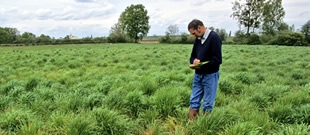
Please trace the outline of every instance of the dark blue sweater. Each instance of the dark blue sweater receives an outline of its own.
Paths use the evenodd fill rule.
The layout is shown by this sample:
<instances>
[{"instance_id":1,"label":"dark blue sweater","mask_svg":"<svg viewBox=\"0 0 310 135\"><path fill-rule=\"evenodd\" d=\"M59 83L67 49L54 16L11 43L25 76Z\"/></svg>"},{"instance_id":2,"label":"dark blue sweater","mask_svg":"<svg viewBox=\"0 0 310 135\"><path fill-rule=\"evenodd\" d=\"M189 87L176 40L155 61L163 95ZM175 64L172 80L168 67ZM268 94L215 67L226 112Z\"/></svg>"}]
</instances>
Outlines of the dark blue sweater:
<instances>
[{"instance_id":1,"label":"dark blue sweater","mask_svg":"<svg viewBox=\"0 0 310 135\"><path fill-rule=\"evenodd\" d=\"M220 65L222 62L222 48L221 50L222 45L222 41L220 37L215 31L211 31L205 42L202 45L200 39L196 38L193 46L190 58L190 62L192 65L195 58L196 58L200 60L200 62L208 61L210 62L202 66L201 67L200 69L196 69L195 72L195 73L200 74L207 74L214 73L218 71L219 71Z\"/></svg>"}]
</instances>

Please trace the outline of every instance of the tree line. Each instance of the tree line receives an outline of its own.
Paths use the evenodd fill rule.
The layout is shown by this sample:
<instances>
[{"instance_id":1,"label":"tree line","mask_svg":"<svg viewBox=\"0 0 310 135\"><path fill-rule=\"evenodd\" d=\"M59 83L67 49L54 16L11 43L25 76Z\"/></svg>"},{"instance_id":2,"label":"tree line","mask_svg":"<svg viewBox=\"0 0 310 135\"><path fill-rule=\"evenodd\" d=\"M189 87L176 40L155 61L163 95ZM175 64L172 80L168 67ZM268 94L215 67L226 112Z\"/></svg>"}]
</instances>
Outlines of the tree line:
<instances>
[{"instance_id":1,"label":"tree line","mask_svg":"<svg viewBox=\"0 0 310 135\"><path fill-rule=\"evenodd\" d=\"M282 0L236 0L231 4L233 4L231 17L236 20L239 26L240 30L236 32L234 42L248 44L274 44L279 45L298 46L302 46L309 45L310 41L309 33L310 29L310 20L305 24L302 27L300 31L295 31L295 25L290 26L283 21L285 14L284 8L282 6Z\"/></svg>"},{"instance_id":2,"label":"tree line","mask_svg":"<svg viewBox=\"0 0 310 135\"><path fill-rule=\"evenodd\" d=\"M108 42L109 39L105 37L94 37L96 38L91 37L87 37L80 39L73 39L69 36L71 35L67 35L63 38L58 39L52 38L50 36L42 34L40 36L36 36L36 35L30 32L25 32L21 34L20 33L16 28L5 27L5 28L0 27L0 46L2 43L2 46L9 46L14 45L18 46L31 45L48 45L67 44L74 44L93 43L104 43Z\"/></svg>"},{"instance_id":3,"label":"tree line","mask_svg":"<svg viewBox=\"0 0 310 135\"><path fill-rule=\"evenodd\" d=\"M214 30L218 33L222 39L224 44L246 44L253 45L260 44L275 45L298 46L308 46L310 43L310 20L303 25L300 30L296 30L294 25L290 26L283 21L285 14L284 8L282 6L282 0L235 0L232 4L232 11L231 17L236 20L239 27L239 30L235 32L234 36L232 38L231 30L228 34L224 29L216 29L212 27L208 27L209 29ZM175 25L170 25L167 30L166 35L160 39L160 42L165 43L184 43L185 39L190 39L186 33L176 36L176 33L178 33L178 27Z\"/></svg>"},{"instance_id":4,"label":"tree line","mask_svg":"<svg viewBox=\"0 0 310 135\"><path fill-rule=\"evenodd\" d=\"M284 8L282 6L282 0L236 0L232 4L232 12L231 17L236 20L239 27L239 30L234 33L233 37L230 30L229 34L223 29L208 27L209 29L217 31L222 39L224 44L253 44L251 45L260 44L280 45L297 46L305 46L310 44L310 20L304 24L300 30L296 31L294 25L290 26L283 21L285 14ZM147 34L150 28L148 12L145 7L141 4L134 5L132 4L123 11L120 16L117 23L112 26L108 37L87 37L80 39L73 39L68 35L60 39L51 38L50 36L42 34L38 36L30 32L25 32L21 34L16 28L0 27L0 44L31 45L60 44L107 43L119 43L138 42L147 36ZM177 25L172 24L167 29L164 36L160 36L159 41L161 43L184 43L182 44L192 43L194 38L189 33L180 33Z\"/></svg>"}]
</instances>

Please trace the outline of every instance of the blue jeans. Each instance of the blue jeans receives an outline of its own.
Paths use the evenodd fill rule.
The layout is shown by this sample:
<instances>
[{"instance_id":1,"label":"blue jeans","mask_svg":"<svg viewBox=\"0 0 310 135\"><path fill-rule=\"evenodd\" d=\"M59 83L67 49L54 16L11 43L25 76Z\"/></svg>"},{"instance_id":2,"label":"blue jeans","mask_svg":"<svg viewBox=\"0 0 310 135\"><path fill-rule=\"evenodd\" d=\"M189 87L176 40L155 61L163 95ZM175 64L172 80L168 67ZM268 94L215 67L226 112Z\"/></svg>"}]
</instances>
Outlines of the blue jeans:
<instances>
[{"instance_id":1,"label":"blue jeans","mask_svg":"<svg viewBox=\"0 0 310 135\"><path fill-rule=\"evenodd\" d=\"M199 110L201 105L201 101L203 97L203 107L202 105L203 112L211 112L214 106L216 95L219 77L220 73L218 72L214 72L216 73L208 74L196 74L195 72L192 85L192 93L190 97L190 108L195 110Z\"/></svg>"}]
</instances>

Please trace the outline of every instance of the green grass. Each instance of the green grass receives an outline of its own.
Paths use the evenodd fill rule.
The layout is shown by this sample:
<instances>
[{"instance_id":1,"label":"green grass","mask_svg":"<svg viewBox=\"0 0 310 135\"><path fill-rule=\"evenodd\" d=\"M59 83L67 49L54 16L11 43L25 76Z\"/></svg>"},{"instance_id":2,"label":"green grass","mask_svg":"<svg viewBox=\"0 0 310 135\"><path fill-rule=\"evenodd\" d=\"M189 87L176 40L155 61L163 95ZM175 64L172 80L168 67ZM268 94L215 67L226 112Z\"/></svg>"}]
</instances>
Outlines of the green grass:
<instances>
[{"instance_id":1,"label":"green grass","mask_svg":"<svg viewBox=\"0 0 310 135\"><path fill-rule=\"evenodd\" d=\"M42 46L8 47L0 47L0 134L135 134L248 134L303 134L309 132L310 116L309 112L310 94L310 47L267 46L223 45L223 63L221 67L219 86L215 107L212 113L203 117L199 116L197 120L191 123L187 123L187 117L193 72L189 67L189 57L192 45L151 44L112 44L84 45Z\"/></svg>"}]
</instances>

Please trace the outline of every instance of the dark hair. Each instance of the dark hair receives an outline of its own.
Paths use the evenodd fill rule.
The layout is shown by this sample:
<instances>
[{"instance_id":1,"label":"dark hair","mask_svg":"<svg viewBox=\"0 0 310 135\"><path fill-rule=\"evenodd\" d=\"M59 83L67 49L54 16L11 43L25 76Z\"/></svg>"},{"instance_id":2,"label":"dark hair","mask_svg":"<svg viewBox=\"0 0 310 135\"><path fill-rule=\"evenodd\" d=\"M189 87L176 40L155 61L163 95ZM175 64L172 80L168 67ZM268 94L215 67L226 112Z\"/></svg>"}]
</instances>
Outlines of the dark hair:
<instances>
[{"instance_id":1,"label":"dark hair","mask_svg":"<svg viewBox=\"0 0 310 135\"><path fill-rule=\"evenodd\" d=\"M204 26L203 22L197 19L193 19L188 25L188 30L193 29L193 30L197 30L198 28L198 26Z\"/></svg>"}]
</instances>

